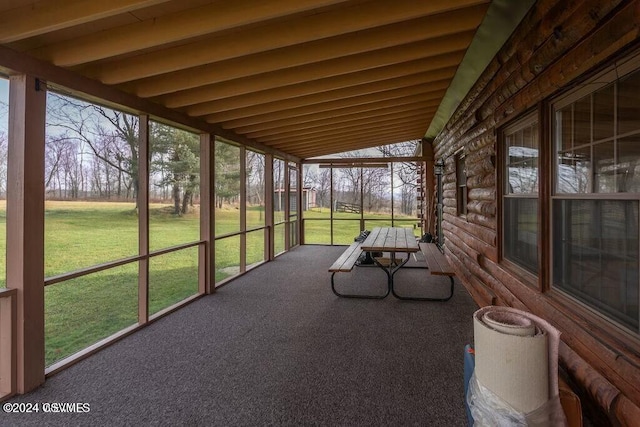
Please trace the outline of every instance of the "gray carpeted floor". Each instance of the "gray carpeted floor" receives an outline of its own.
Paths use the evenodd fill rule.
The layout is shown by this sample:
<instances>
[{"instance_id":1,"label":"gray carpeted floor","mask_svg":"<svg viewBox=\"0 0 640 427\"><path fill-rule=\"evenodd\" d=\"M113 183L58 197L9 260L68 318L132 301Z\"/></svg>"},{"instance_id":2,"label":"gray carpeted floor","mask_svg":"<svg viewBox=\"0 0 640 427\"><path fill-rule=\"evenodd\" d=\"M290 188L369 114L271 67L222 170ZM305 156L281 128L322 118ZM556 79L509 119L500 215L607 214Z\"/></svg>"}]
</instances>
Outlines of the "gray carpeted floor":
<instances>
[{"instance_id":1,"label":"gray carpeted floor","mask_svg":"<svg viewBox=\"0 0 640 427\"><path fill-rule=\"evenodd\" d=\"M391 295L383 300L358 300L337 298L331 291L328 268L345 247L303 246L286 254L218 290L215 295L204 297L49 379L41 388L27 395L16 397L9 402L89 402L91 412L75 414L0 414L0 425L299 425L381 425L462 426L466 424L463 402L463 345L473 340L472 315L477 306L457 280L455 295L448 303L399 301ZM395 276L403 293L446 294L448 279L429 275L427 270L403 269ZM384 289L386 276L378 269L361 267L335 277L346 292L366 285Z\"/></svg>"}]
</instances>

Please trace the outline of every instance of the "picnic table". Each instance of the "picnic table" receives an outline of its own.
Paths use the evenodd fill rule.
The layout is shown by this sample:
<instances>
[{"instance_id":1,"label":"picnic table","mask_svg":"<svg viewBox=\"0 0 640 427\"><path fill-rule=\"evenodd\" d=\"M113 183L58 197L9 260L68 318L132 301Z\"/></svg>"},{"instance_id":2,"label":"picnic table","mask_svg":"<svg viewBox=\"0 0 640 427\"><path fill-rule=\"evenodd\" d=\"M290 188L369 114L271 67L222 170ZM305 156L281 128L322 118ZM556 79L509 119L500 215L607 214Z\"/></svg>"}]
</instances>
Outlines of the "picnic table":
<instances>
[{"instance_id":1,"label":"picnic table","mask_svg":"<svg viewBox=\"0 0 640 427\"><path fill-rule=\"evenodd\" d=\"M328 271L332 272L331 280L333 292L338 296L350 298L370 298L383 299L391 292L396 298L404 300L437 301L447 301L452 297L454 284L453 277L455 273L451 270L445 257L440 252L435 244L418 244L412 229L399 227L376 227L372 231L362 243L356 242L349 246ZM450 294L445 298L411 297L399 295L394 288L394 276L409 260L412 254L421 251L423 254L431 274L449 276L450 282ZM389 257L373 257L375 264L387 274L387 290L385 294L379 295L344 294L337 291L335 287L334 277L337 272L350 272L356 264L357 259L363 251L367 252L389 254Z\"/></svg>"},{"instance_id":2,"label":"picnic table","mask_svg":"<svg viewBox=\"0 0 640 427\"><path fill-rule=\"evenodd\" d=\"M394 289L394 275L409 261L411 254L419 251L420 249L412 229L399 227L378 227L373 229L369 235L361 245L363 251L388 253L390 257L374 257L373 259L376 265L382 269L387 275L389 291L396 297L402 299L408 299L398 295ZM397 258L396 254L405 254L404 256L400 255Z\"/></svg>"}]
</instances>

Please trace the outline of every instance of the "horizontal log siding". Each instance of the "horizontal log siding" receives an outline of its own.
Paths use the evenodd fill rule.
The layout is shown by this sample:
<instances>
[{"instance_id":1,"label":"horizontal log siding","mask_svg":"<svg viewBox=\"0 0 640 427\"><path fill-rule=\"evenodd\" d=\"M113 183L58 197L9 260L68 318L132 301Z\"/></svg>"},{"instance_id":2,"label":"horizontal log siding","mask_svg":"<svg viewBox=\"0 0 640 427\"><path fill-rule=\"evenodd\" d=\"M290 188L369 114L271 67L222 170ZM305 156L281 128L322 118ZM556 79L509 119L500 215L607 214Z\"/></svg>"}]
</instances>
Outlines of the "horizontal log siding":
<instances>
[{"instance_id":1,"label":"horizontal log siding","mask_svg":"<svg viewBox=\"0 0 640 427\"><path fill-rule=\"evenodd\" d=\"M562 342L560 352L560 363L581 395L590 398L585 404L595 404L611 422L632 426L640 417L640 344L637 339L611 332L610 327L554 291L542 293L514 269L499 262L497 240L497 213L499 191L496 178L496 153L498 128L502 126L608 63L610 58L615 57L639 45L640 1L571 0L567 1L539 0L478 80L433 144L435 159L444 159L443 191L444 203L443 227L447 254L457 275L479 305L493 304L506 305L530 311L548 320L562 331ZM456 207L456 178L454 154L461 150L465 156L468 192L468 214L464 217L457 216ZM541 134L541 144L546 140Z\"/></svg>"}]
</instances>

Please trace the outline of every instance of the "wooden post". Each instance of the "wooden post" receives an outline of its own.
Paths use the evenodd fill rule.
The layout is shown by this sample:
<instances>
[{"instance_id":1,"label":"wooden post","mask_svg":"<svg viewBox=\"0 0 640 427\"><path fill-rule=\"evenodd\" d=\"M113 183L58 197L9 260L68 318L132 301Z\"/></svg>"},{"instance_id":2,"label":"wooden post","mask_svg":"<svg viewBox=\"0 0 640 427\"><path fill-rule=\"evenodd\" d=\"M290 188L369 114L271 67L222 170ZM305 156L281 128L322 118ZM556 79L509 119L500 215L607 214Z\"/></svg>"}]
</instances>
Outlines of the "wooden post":
<instances>
[{"instance_id":1,"label":"wooden post","mask_svg":"<svg viewBox=\"0 0 640 427\"><path fill-rule=\"evenodd\" d=\"M330 170L330 244L333 245L334 243L334 239L333 235L334 225L333 217L334 209L333 184L334 184L333 175L333 167L331 167Z\"/></svg>"},{"instance_id":2,"label":"wooden post","mask_svg":"<svg viewBox=\"0 0 640 427\"><path fill-rule=\"evenodd\" d=\"M240 219L240 231L242 232L240 235L240 272L245 272L247 263L246 264L247 241L246 226L247 198L246 183L247 179L246 170L247 172L246 163L246 149L244 146L240 146Z\"/></svg>"},{"instance_id":3,"label":"wooden post","mask_svg":"<svg viewBox=\"0 0 640 427\"><path fill-rule=\"evenodd\" d=\"M149 261L148 257L149 251L149 144L149 115L139 115L139 135L138 178L139 186L137 194L138 223L139 237L139 255L144 256L139 262L138 283L138 324L146 324L149 319Z\"/></svg>"},{"instance_id":4,"label":"wooden post","mask_svg":"<svg viewBox=\"0 0 640 427\"><path fill-rule=\"evenodd\" d=\"M284 159L284 184L285 189L284 194L284 205L285 227L285 242L284 247L287 252L290 248L290 237L291 233L290 218L290 172L289 163L288 159Z\"/></svg>"},{"instance_id":5,"label":"wooden post","mask_svg":"<svg viewBox=\"0 0 640 427\"><path fill-rule=\"evenodd\" d=\"M296 175L297 179L297 191L296 195L297 199L296 206L296 216L297 220L296 224L297 240L296 245L300 245L303 244L304 237L303 235L302 216L303 186L302 167L302 163L296 163L297 173Z\"/></svg>"},{"instance_id":6,"label":"wooden post","mask_svg":"<svg viewBox=\"0 0 640 427\"><path fill-rule=\"evenodd\" d=\"M267 260L273 260L275 257L275 241L274 208L274 191L273 164L274 160L273 155L267 153L265 156L265 222L266 227L265 232L265 255Z\"/></svg>"},{"instance_id":7,"label":"wooden post","mask_svg":"<svg viewBox=\"0 0 640 427\"><path fill-rule=\"evenodd\" d=\"M364 169L361 165L360 168L360 207L359 205L360 211L360 225L359 230L361 231L365 230L364 211L364 181L363 183L364 177Z\"/></svg>"},{"instance_id":8,"label":"wooden post","mask_svg":"<svg viewBox=\"0 0 640 427\"><path fill-rule=\"evenodd\" d=\"M7 287L17 289L17 391L22 394L34 389L44 382L45 355L44 312L44 172L46 97L45 86L35 76L23 75L10 76L9 103L9 125L7 203L7 254Z\"/></svg>"},{"instance_id":9,"label":"wooden post","mask_svg":"<svg viewBox=\"0 0 640 427\"><path fill-rule=\"evenodd\" d=\"M395 224L394 221L395 217L394 202L394 164L392 161L390 164L390 184L391 188L390 189L391 211L391 222L392 228Z\"/></svg>"},{"instance_id":10,"label":"wooden post","mask_svg":"<svg viewBox=\"0 0 640 427\"><path fill-rule=\"evenodd\" d=\"M204 245L200 245L198 250L199 258L198 268L199 274L199 288L198 290L200 294L209 294L215 291L215 255L214 248L215 238L214 234L215 212L212 201L213 200L214 178L213 168L214 162L214 151L212 145L213 139L210 134L204 133L200 135L200 240L206 241Z\"/></svg>"}]
</instances>

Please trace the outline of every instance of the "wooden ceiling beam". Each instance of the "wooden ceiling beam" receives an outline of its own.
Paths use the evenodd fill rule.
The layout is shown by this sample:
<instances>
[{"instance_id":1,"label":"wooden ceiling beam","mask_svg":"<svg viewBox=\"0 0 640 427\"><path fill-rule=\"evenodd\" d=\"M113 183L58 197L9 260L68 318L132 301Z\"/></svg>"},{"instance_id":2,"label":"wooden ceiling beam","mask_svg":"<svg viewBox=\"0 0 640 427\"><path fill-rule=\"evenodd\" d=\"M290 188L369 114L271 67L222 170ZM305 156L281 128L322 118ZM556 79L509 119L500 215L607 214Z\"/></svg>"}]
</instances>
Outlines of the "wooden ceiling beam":
<instances>
[{"instance_id":1,"label":"wooden ceiling beam","mask_svg":"<svg viewBox=\"0 0 640 427\"><path fill-rule=\"evenodd\" d=\"M128 83L120 86L122 90L147 98L188 89L215 85L225 87L220 90L223 94L237 83L241 91L251 90L266 86L274 87L369 69L382 66L403 63L423 58L430 58L435 69L459 64L474 33L459 33L457 38L448 36L385 48L374 47L369 51L343 55L336 57L340 52L336 46L341 44L322 40L323 49L309 44L267 52L166 74Z\"/></svg>"},{"instance_id":2,"label":"wooden ceiling beam","mask_svg":"<svg viewBox=\"0 0 640 427\"><path fill-rule=\"evenodd\" d=\"M337 132L327 132L321 135L315 135L299 138L290 138L290 139L264 143L264 145L277 148L282 147L299 147L310 143L321 142L329 143L332 141L355 137L359 137L362 135L374 135L381 132L386 133L393 133L409 129L412 130L425 129L429 121L420 120L420 118L412 118L405 121L397 120L391 123L387 122L372 126L359 126Z\"/></svg>"},{"instance_id":3,"label":"wooden ceiling beam","mask_svg":"<svg viewBox=\"0 0 640 427\"><path fill-rule=\"evenodd\" d=\"M238 32L152 52L83 68L81 72L108 84L115 84L248 55L344 34L352 33L375 27L474 5L486 3L486 0L460 0L452 4L449 0L434 0L426 2L415 2L415 0L396 0L390 4L388 0L373 0L368 2L283 22L268 24L242 32ZM53 59L55 65L64 65Z\"/></svg>"},{"instance_id":4,"label":"wooden ceiling beam","mask_svg":"<svg viewBox=\"0 0 640 427\"><path fill-rule=\"evenodd\" d=\"M89 22L166 2L169 0L112 0L106 1L84 0L41 0L23 6L2 11L0 15L0 43L4 44Z\"/></svg>"},{"instance_id":5,"label":"wooden ceiling beam","mask_svg":"<svg viewBox=\"0 0 640 427\"><path fill-rule=\"evenodd\" d=\"M340 166L351 165L357 167L363 163L369 163L388 162L386 163L395 162L419 162L433 159L433 155L428 155L424 156L390 156L368 157L337 157L317 159L305 159L300 162L304 165L320 164Z\"/></svg>"},{"instance_id":6,"label":"wooden ceiling beam","mask_svg":"<svg viewBox=\"0 0 640 427\"><path fill-rule=\"evenodd\" d=\"M346 0L280 0L276 2L266 2L262 0L238 0L231 2L216 2L202 6L163 16L64 41L31 51L30 54L58 65L67 67L99 60L160 45L167 44L263 21L298 13L342 2ZM112 0L104 2L92 1L97 4L110 4Z\"/></svg>"},{"instance_id":7,"label":"wooden ceiling beam","mask_svg":"<svg viewBox=\"0 0 640 427\"><path fill-rule=\"evenodd\" d=\"M431 76L443 77L442 72L435 75L428 73L422 73L385 80L368 83L358 84L334 90L316 91L308 95L300 96L293 95L287 96L289 92L283 87L284 96L276 95L274 101L269 97L270 93L266 94L258 93L253 95L227 99L220 101L213 101L195 105L185 109L186 113L192 116L202 116L236 110L243 110L249 108L262 112L270 112L318 104L334 100L343 100L354 97L388 91L394 89L421 85L421 92L441 90L448 88L453 74L447 72L445 77L434 81Z\"/></svg>"},{"instance_id":8,"label":"wooden ceiling beam","mask_svg":"<svg viewBox=\"0 0 640 427\"><path fill-rule=\"evenodd\" d=\"M372 148L384 145L402 142L421 138L423 134L419 131L408 131L405 133L394 133L389 135L369 136L365 136L361 139L355 139L345 142L333 142L330 144L319 143L312 146L292 150L291 154L295 153L295 156L303 159L320 156L368 148Z\"/></svg>"},{"instance_id":9,"label":"wooden ceiling beam","mask_svg":"<svg viewBox=\"0 0 640 427\"><path fill-rule=\"evenodd\" d=\"M358 99L351 99L349 104L345 105L341 102L334 101L328 105L324 104L322 109L315 109L311 107L280 111L263 115L257 115L245 117L237 120L214 122L211 123L219 123L226 129L234 129L240 126L284 120L312 120L340 115L343 113L351 113L359 111L365 111L422 101L432 102L439 105L443 96L446 91L441 91L434 93L421 93L416 90L412 91L407 89L390 91L384 96L374 97L370 95L364 98Z\"/></svg>"},{"instance_id":10,"label":"wooden ceiling beam","mask_svg":"<svg viewBox=\"0 0 640 427\"><path fill-rule=\"evenodd\" d=\"M374 137L371 137L361 141L350 141L346 143L332 145L329 150L321 145L298 150L296 150L297 155L295 156L303 159L307 159L311 157L315 157L347 152L351 151L360 150L367 148L376 148L384 145L395 144L402 142L418 139L414 134L406 133L408 134L396 134L392 136L384 136L378 139Z\"/></svg>"},{"instance_id":11,"label":"wooden ceiling beam","mask_svg":"<svg viewBox=\"0 0 640 427\"><path fill-rule=\"evenodd\" d=\"M345 123L373 120L390 116L401 117L402 113L408 115L415 111L434 113L437 111L437 106L431 106L426 103L414 103L392 108L378 110L368 111L361 113L352 114L345 116L340 115L335 117L319 120L302 122L292 125L282 127L263 130L256 132L244 132L236 128L237 132L251 138L262 138L274 135L281 135L315 129L327 126L340 126Z\"/></svg>"},{"instance_id":12,"label":"wooden ceiling beam","mask_svg":"<svg viewBox=\"0 0 640 427\"><path fill-rule=\"evenodd\" d=\"M414 95L420 93L425 96L424 100L433 99L441 100L447 90L442 89L426 92L423 89L424 85L416 85L406 87L352 97L344 99L336 99L312 105L301 105L298 103L280 101L267 105L267 104L235 110L231 110L205 116L205 120L209 122L219 123L242 118L248 118L248 122L254 123L266 120L271 120L314 113L342 108L351 106L360 105L381 101L387 99L402 98ZM288 104L289 108L285 108Z\"/></svg>"},{"instance_id":13,"label":"wooden ceiling beam","mask_svg":"<svg viewBox=\"0 0 640 427\"><path fill-rule=\"evenodd\" d=\"M408 132L415 136L424 135L424 124L421 125L409 124L388 129L380 128L338 135L328 135L324 138L320 138L296 143L286 143L269 145L269 147L282 151L295 152L300 149L310 145L319 144L332 145L341 141L356 141L384 135L398 141L398 135L404 135Z\"/></svg>"},{"instance_id":14,"label":"wooden ceiling beam","mask_svg":"<svg viewBox=\"0 0 640 427\"><path fill-rule=\"evenodd\" d=\"M419 109L413 111L382 115L363 119L355 120L339 123L333 123L306 129L274 134L260 137L250 137L265 143L271 143L280 140L289 140L292 138L300 138L320 134L328 134L345 129L360 127L373 126L378 124L402 121L410 119L414 120L419 118L432 117L436 110L425 111L424 109Z\"/></svg>"},{"instance_id":15,"label":"wooden ceiling beam","mask_svg":"<svg viewBox=\"0 0 640 427\"><path fill-rule=\"evenodd\" d=\"M326 79L320 82L311 82L253 93L236 97L201 103L185 108L188 114L199 116L214 114L219 112L275 103L281 101L286 108L290 105L312 104L330 99L338 99L378 92L424 83L424 91L429 91L447 88L449 83L455 74L456 68L451 67L433 71L419 71L414 74L404 74L410 71L411 67L405 68L399 65L394 72L376 73L371 74L366 72L350 74L348 79Z\"/></svg>"},{"instance_id":16,"label":"wooden ceiling beam","mask_svg":"<svg viewBox=\"0 0 640 427\"><path fill-rule=\"evenodd\" d=\"M371 83L413 75L421 74L430 80L452 79L457 69L457 64L442 68L434 68L429 58L362 70L336 76L329 76L319 79L310 79L303 82L273 87L266 81L261 90L248 91L243 87L239 87L229 82L229 86L233 89L238 89L235 93L228 89L224 89L224 84L216 85L216 91L209 86L198 90L191 90L158 98L153 100L171 108L177 108L206 103L213 99L218 103L223 103L231 108L237 108L262 102L268 102L340 89L356 85Z\"/></svg>"},{"instance_id":17,"label":"wooden ceiling beam","mask_svg":"<svg viewBox=\"0 0 640 427\"><path fill-rule=\"evenodd\" d=\"M346 62L345 57L390 47L396 47L423 40L431 40L434 44L460 37L469 41L478 22L478 16L467 12L457 11L456 18L460 15L454 27L449 24L452 18L440 15L369 30L367 34L359 34L330 39L331 44L326 40L314 43L320 46L304 46L305 52L294 52L302 48L294 45L288 59L298 61L309 56L309 52L317 52L327 50L334 53L334 58L323 60L321 70L315 65L298 65L268 73L261 72L251 76L222 81L218 78L214 83L205 78L198 87L194 86L197 76L192 75L183 83L193 87L181 87L178 92L161 99L161 103L171 106L181 106L199 102L197 98L210 97L214 93L216 98L221 98L255 92L266 89L300 83L327 77L361 71L368 68L409 62L416 58L407 60L397 53L381 58L379 54L374 57L368 57L370 64L359 65L358 58L351 58ZM131 90L140 96L150 96L144 81L131 84ZM459 64L460 60L456 55L444 64L430 63L430 69L442 68ZM463 50L459 38L454 46L455 50ZM423 49L421 59L434 56ZM178 91L177 81L173 80L174 84L172 92ZM216 74L220 77L219 69Z\"/></svg>"},{"instance_id":18,"label":"wooden ceiling beam","mask_svg":"<svg viewBox=\"0 0 640 427\"><path fill-rule=\"evenodd\" d=\"M427 99L424 94L419 94L408 96L409 97L384 100L367 104L354 106L304 115L290 117L282 119L270 121L263 121L255 124L245 125L242 124L243 120L222 123L223 127L227 129L236 129L239 133L246 134L259 131L291 126L296 126L308 124L312 125L318 121L326 120L349 119L349 117L373 115L380 114L380 110L400 110L406 108L413 108L414 105L419 104L425 107L438 107L440 103L439 99Z\"/></svg>"}]
</instances>

